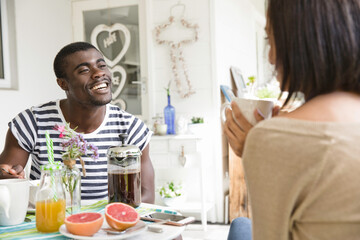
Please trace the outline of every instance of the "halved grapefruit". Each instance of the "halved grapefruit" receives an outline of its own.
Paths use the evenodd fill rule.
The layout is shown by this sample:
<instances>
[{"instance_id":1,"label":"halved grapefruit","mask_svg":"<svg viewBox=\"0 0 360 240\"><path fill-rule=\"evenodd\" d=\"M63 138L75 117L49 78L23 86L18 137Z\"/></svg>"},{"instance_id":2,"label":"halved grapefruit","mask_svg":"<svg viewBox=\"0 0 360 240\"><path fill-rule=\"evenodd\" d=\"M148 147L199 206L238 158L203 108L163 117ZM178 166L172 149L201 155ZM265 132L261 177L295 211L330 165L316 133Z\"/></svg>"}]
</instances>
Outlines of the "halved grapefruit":
<instances>
[{"instance_id":1,"label":"halved grapefruit","mask_svg":"<svg viewBox=\"0 0 360 240\"><path fill-rule=\"evenodd\" d=\"M93 212L87 212L85 213L79 213L71 215L65 218L65 223L67 230L71 233L76 235L87 236L91 236L97 232L98 232L101 227L103 223L104 217L102 214Z\"/></svg>"},{"instance_id":2,"label":"halved grapefruit","mask_svg":"<svg viewBox=\"0 0 360 240\"><path fill-rule=\"evenodd\" d=\"M113 228L119 230L124 230L135 225L136 225L140 218L140 216L136 211L134 208L129 205L117 202L116 203L112 203L108 204L105 208L105 217L108 224Z\"/></svg>"}]
</instances>

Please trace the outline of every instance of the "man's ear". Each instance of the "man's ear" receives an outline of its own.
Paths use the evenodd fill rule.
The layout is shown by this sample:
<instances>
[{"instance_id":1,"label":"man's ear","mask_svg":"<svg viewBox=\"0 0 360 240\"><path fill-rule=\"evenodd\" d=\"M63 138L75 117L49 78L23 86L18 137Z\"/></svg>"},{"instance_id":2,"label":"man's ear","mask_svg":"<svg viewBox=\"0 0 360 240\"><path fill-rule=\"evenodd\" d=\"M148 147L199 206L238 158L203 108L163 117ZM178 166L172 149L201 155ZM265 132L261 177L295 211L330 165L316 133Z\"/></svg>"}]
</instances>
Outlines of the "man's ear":
<instances>
[{"instance_id":1,"label":"man's ear","mask_svg":"<svg viewBox=\"0 0 360 240\"><path fill-rule=\"evenodd\" d=\"M63 78L57 78L57 82L58 84L61 88L62 89L65 91L68 91L69 90L68 86L68 82Z\"/></svg>"}]
</instances>

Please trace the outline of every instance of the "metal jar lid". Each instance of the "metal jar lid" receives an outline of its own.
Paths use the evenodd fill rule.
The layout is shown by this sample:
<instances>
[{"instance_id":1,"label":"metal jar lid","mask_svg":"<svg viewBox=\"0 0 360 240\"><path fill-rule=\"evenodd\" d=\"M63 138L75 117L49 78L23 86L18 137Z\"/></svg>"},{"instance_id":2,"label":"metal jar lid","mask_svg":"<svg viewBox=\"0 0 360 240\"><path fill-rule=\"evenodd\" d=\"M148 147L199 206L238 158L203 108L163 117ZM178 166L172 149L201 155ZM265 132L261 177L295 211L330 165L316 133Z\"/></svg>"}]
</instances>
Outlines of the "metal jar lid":
<instances>
[{"instance_id":1,"label":"metal jar lid","mask_svg":"<svg viewBox=\"0 0 360 240\"><path fill-rule=\"evenodd\" d=\"M141 155L141 151L140 150L137 146L131 145L126 145L124 146L120 146L110 147L107 152L107 155L111 157L118 157L122 158L132 156L139 156Z\"/></svg>"},{"instance_id":2,"label":"metal jar lid","mask_svg":"<svg viewBox=\"0 0 360 240\"><path fill-rule=\"evenodd\" d=\"M136 157L141 155L141 152L139 148L135 145L125 145L124 142L128 135L126 134L120 134L120 138L122 142L122 145L120 146L114 146L109 148L107 152L107 156L112 157L118 157L122 158L127 157Z\"/></svg>"}]
</instances>

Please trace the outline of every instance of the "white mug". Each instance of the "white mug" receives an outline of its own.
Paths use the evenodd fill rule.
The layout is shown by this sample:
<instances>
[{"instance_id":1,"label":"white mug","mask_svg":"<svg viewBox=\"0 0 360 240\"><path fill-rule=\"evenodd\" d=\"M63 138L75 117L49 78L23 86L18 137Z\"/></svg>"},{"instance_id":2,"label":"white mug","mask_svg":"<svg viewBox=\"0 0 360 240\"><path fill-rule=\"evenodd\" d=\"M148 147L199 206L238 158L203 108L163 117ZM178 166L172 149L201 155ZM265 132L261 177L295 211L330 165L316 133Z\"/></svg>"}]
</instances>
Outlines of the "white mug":
<instances>
[{"instance_id":1,"label":"white mug","mask_svg":"<svg viewBox=\"0 0 360 240\"><path fill-rule=\"evenodd\" d=\"M274 106L274 102L272 100L258 99L236 98L232 100L235 101L244 117L248 120L250 124L254 125L258 122L255 118L254 113L255 109L257 109L259 113L264 119L268 119L271 118L272 114L272 110ZM226 108L230 107L230 103L226 102L228 103L224 103L221 107L221 113L222 121L224 122L226 121L226 117L225 112Z\"/></svg>"},{"instance_id":2,"label":"white mug","mask_svg":"<svg viewBox=\"0 0 360 240\"><path fill-rule=\"evenodd\" d=\"M19 224L23 222L25 218L27 210L29 197L29 184L28 180L24 179L4 179L0 181L0 226L14 225Z\"/></svg>"}]
</instances>

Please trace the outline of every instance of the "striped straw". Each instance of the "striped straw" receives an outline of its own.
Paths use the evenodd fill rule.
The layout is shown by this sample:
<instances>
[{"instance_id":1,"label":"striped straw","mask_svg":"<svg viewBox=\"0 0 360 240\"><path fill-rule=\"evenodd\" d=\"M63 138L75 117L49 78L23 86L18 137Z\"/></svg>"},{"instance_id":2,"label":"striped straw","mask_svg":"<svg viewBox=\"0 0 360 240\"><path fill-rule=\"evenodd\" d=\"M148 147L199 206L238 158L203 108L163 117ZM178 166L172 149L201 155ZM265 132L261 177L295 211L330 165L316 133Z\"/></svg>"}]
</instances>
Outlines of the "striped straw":
<instances>
[{"instance_id":1,"label":"striped straw","mask_svg":"<svg viewBox=\"0 0 360 240\"><path fill-rule=\"evenodd\" d=\"M51 138L50 140L50 136L48 131L47 130L45 135L46 137L47 152L48 154L48 159L50 164L54 164L55 163L54 159L53 142Z\"/></svg>"},{"instance_id":2,"label":"striped straw","mask_svg":"<svg viewBox=\"0 0 360 240\"><path fill-rule=\"evenodd\" d=\"M47 130L45 134L46 138L46 141L48 157L49 163L52 164L50 165L55 164L54 157L53 142L51 138L50 140L50 136L48 131ZM51 181L53 196L54 201L55 201L59 200L57 198L55 182L55 177L53 171L50 172L51 177Z\"/></svg>"},{"instance_id":3,"label":"striped straw","mask_svg":"<svg viewBox=\"0 0 360 240\"><path fill-rule=\"evenodd\" d=\"M43 165L41 166L41 170L44 171L46 170L49 171L52 190L53 198L54 201L57 201L58 199L56 191L55 176L54 171L61 171L62 167L59 162L55 162L55 164L51 164Z\"/></svg>"}]
</instances>

